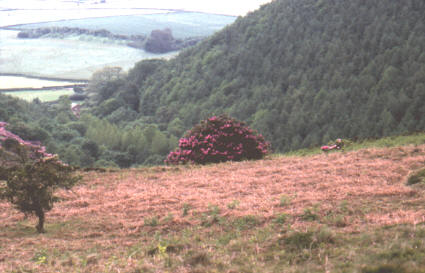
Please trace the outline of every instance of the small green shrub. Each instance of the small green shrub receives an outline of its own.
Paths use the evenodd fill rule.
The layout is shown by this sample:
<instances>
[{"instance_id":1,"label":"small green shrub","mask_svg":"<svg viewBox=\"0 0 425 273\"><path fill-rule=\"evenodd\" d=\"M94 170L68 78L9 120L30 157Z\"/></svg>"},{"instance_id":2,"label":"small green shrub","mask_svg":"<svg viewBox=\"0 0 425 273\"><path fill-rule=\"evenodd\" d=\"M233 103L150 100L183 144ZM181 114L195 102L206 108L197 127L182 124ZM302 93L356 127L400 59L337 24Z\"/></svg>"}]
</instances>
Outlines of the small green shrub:
<instances>
[{"instance_id":1,"label":"small green shrub","mask_svg":"<svg viewBox=\"0 0 425 273\"><path fill-rule=\"evenodd\" d=\"M19 136L13 134L4 128L4 122L0 126L0 181L4 181L0 186L0 200L4 199L11 203L18 210L26 214L35 214L38 218L37 231L41 233L45 232L44 228L45 212L51 210L55 202L59 202L59 198L54 195L54 191L59 188L70 189L81 177L75 176L73 168L63 163L54 155L46 153L46 148L37 143L22 140Z\"/></svg>"}]
</instances>

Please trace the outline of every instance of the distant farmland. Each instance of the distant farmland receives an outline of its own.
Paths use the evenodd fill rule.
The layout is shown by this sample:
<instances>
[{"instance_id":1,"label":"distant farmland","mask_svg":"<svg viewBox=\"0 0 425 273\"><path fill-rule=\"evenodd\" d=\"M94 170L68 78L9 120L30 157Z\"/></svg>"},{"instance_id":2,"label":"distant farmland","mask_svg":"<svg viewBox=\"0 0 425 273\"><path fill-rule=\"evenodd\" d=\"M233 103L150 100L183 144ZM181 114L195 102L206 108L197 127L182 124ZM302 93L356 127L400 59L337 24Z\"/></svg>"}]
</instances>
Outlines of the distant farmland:
<instances>
[{"instance_id":1,"label":"distant farmland","mask_svg":"<svg viewBox=\"0 0 425 273\"><path fill-rule=\"evenodd\" d=\"M28 101L32 101L37 98L41 101L44 102L54 101L59 99L59 97L66 95L68 96L74 94L74 90L67 88L69 89L53 90L45 90L35 91L31 90L27 91L2 92L2 94L9 95Z\"/></svg>"},{"instance_id":2,"label":"distant farmland","mask_svg":"<svg viewBox=\"0 0 425 273\"><path fill-rule=\"evenodd\" d=\"M171 12L173 13L159 14L119 16L58 21L15 26L13 30L0 29L0 51L3 51L0 55L0 73L9 73L22 74L40 77L49 77L67 79L89 79L93 73L107 66L118 66L126 70L130 69L137 62L144 59L161 58L171 58L178 54L177 51L164 54L153 54L140 49L127 47L122 41L111 41L100 37L82 36L74 36L63 39L58 38L38 39L17 39L18 29L32 29L42 27L76 27L86 29L105 29L115 34L131 35L136 34L148 36L153 29L159 29L170 28L175 38L198 37L206 37L221 29L234 21L236 17L203 13L185 12Z\"/></svg>"},{"instance_id":3,"label":"distant farmland","mask_svg":"<svg viewBox=\"0 0 425 273\"><path fill-rule=\"evenodd\" d=\"M154 54L145 52L145 51L121 45L108 43L104 43L100 40L86 41L74 40L52 39L36 39L26 40L16 38L17 31L5 30L0 30L0 40L1 38L0 50L5 53L0 55L0 73L7 73L22 74L41 77L47 77L67 79L89 79L94 72L108 66L119 66L125 69L129 69L137 62L143 59L156 58L162 58L175 55L176 52L165 54Z\"/></svg>"},{"instance_id":4,"label":"distant farmland","mask_svg":"<svg viewBox=\"0 0 425 273\"><path fill-rule=\"evenodd\" d=\"M0 90L1 94L10 95L24 100L31 101L37 98L41 101L45 102L57 100L61 96L66 95L70 95L74 94L73 88L70 86L84 84L84 82L69 81L65 81L45 79L40 79L22 76L0 75ZM41 89L39 90L33 90L35 89Z\"/></svg>"},{"instance_id":5,"label":"distant farmland","mask_svg":"<svg viewBox=\"0 0 425 273\"><path fill-rule=\"evenodd\" d=\"M32 29L44 27L68 27L81 28L93 30L105 29L115 34L132 35L148 35L153 30L158 29L171 28L174 38L183 38L204 36L208 36L221 29L225 26L234 22L236 17L230 16L192 12L174 12L170 13L137 15L118 16L99 18L92 18L60 21L30 24L15 27L15 29Z\"/></svg>"}]
</instances>

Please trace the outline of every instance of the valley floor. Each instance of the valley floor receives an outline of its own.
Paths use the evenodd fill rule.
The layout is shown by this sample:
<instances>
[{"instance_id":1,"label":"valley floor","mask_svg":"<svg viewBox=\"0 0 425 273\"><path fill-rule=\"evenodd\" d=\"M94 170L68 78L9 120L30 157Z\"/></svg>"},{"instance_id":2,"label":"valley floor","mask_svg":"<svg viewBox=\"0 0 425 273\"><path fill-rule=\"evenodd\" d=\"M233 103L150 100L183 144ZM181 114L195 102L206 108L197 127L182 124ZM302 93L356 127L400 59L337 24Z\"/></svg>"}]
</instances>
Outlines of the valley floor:
<instances>
[{"instance_id":1,"label":"valley floor","mask_svg":"<svg viewBox=\"0 0 425 273\"><path fill-rule=\"evenodd\" d=\"M425 145L411 145L393 148L375 148L302 157L292 156L273 156L265 160L200 166L179 166L144 168L102 173L94 172L84 173L84 181L70 192L59 192L64 201L57 204L47 215L46 234L37 235L34 228L35 218L26 219L6 203L0 203L0 272L7 272L384 272L378 270L388 268L392 272L425 272L425 188L422 184L406 186L407 175L425 165Z\"/></svg>"}]
</instances>

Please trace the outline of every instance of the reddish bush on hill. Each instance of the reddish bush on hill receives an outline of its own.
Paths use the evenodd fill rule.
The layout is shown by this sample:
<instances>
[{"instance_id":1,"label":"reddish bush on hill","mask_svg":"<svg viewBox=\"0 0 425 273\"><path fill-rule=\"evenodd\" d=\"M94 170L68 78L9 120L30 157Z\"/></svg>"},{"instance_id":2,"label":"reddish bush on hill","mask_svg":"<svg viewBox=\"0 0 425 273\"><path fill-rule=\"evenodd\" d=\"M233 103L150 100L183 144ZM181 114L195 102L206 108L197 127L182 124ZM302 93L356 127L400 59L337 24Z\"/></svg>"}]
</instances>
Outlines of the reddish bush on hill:
<instances>
[{"instance_id":1,"label":"reddish bush on hill","mask_svg":"<svg viewBox=\"0 0 425 273\"><path fill-rule=\"evenodd\" d=\"M13 147L15 142L27 148L26 151L28 153L29 159L35 160L36 159L53 157L54 155L46 152L46 148L38 141L27 141L16 135L6 129L7 123L0 121L0 166L12 165L21 164L20 160L15 161L16 158L19 157L18 151Z\"/></svg>"},{"instance_id":2,"label":"reddish bush on hill","mask_svg":"<svg viewBox=\"0 0 425 273\"><path fill-rule=\"evenodd\" d=\"M240 161L246 159L261 159L270 151L270 144L266 142L261 134L257 134L243 123L227 116L223 115L221 116L215 116L203 121L190 130L179 142L179 148L169 154L165 161L167 164L192 163L202 164L223 162L228 161Z\"/></svg>"}]
</instances>

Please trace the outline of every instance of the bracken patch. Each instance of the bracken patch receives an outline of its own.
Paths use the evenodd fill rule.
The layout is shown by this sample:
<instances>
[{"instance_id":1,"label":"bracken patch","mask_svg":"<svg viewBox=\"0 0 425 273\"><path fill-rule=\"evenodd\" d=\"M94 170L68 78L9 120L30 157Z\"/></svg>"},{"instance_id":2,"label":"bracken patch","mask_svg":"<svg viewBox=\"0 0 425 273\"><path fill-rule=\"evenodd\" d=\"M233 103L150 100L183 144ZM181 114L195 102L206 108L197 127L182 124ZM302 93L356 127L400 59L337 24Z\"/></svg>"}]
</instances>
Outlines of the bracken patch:
<instances>
[{"instance_id":1,"label":"bracken patch","mask_svg":"<svg viewBox=\"0 0 425 273\"><path fill-rule=\"evenodd\" d=\"M205 166L179 166L179 172L175 171L175 166L165 167L158 173L157 168L133 169L110 173L87 172L82 182L70 191L58 191L58 196L64 200L47 213L46 229L48 233L37 238L31 229L33 218L25 219L7 203L0 203L0 261L0 272L9 272L16 269L31 269L36 272L62 271L61 263L66 263L74 253L81 259L95 253L97 262L89 265L91 272L112 271L129 272L141 266L135 257L142 259L145 251L141 244L149 244L151 239L161 242L163 234L178 232L186 235L186 229L194 229L191 242L167 242L168 246L192 244L206 240L198 229L208 234L219 234L225 230L232 230L228 237L223 235L220 245L227 245L233 249L246 249L235 240L252 229L267 228L268 224L276 229L290 228L302 235L320 225L327 225L340 232L352 234L391 225L408 224L414 226L425 222L424 189L406 186L407 174L414 171L412 162L425 162L425 145L402 147L404 156L390 152L386 154L386 149L376 149L300 157L275 157L265 160L223 163ZM217 256L212 250L223 251L211 246L204 248L198 244L192 250L206 255L197 257L195 253L180 262L182 267L173 272L187 272L184 261L189 265L226 267L231 258L223 258L222 265L216 264ZM55 265L32 262L34 250L49 249L49 259L55 256L58 261ZM166 251L164 255L154 255L152 264L146 263L142 267L151 268L153 272L173 270L155 270L158 260L172 259L176 253ZM254 252L262 254L261 236L268 236L269 231L255 236ZM131 257L119 263L113 258L119 253L125 253L134 248ZM313 209L317 218L304 220L305 209ZM210 221L208 226L201 226L205 217L215 218L219 221ZM371 159L363 154L374 154L385 155ZM291 200L282 206L282 196L286 196ZM334 237L325 237L325 246ZM310 238L316 244L318 234ZM279 220L279 215L285 215L285 221ZM237 206L228 206L237 200ZM271 238L270 242L276 242L277 238ZM275 253L269 258L274 261ZM343 218L343 225L337 222ZM72 258L75 264L80 260ZM321 250L317 248L317 256ZM152 219L156 219L153 226Z\"/></svg>"}]
</instances>

